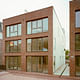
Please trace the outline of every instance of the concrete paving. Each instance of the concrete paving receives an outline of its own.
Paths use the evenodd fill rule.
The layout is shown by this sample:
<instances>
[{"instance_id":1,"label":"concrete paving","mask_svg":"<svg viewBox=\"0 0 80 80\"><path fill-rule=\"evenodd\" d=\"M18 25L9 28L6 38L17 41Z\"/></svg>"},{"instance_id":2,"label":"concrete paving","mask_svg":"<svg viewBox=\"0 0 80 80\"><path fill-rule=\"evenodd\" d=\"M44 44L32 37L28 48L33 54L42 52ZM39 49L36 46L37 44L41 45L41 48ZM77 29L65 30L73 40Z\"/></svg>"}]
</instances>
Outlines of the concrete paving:
<instances>
[{"instance_id":1,"label":"concrete paving","mask_svg":"<svg viewBox=\"0 0 80 80\"><path fill-rule=\"evenodd\" d=\"M4 72L4 74L2 73L0 73L0 80L80 80L80 78L76 79L72 78L66 78L68 77L62 78L61 78L54 76L48 76L34 75L28 75L24 73L20 74L22 73L16 73ZM1 76L1 74L2 74L2 75Z\"/></svg>"}]
</instances>

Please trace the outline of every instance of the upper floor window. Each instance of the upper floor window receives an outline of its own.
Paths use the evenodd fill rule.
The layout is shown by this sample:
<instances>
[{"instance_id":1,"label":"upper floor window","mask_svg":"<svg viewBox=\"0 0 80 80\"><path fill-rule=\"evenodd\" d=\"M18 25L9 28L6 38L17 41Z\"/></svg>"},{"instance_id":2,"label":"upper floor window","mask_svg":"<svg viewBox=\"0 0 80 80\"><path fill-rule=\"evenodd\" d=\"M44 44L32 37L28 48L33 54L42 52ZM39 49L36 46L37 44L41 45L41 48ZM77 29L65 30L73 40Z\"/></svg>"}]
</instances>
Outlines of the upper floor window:
<instances>
[{"instance_id":1,"label":"upper floor window","mask_svg":"<svg viewBox=\"0 0 80 80\"><path fill-rule=\"evenodd\" d=\"M76 33L75 36L75 48L76 50L80 50L80 34L78 33Z\"/></svg>"},{"instance_id":2,"label":"upper floor window","mask_svg":"<svg viewBox=\"0 0 80 80\"><path fill-rule=\"evenodd\" d=\"M31 34L43 32L47 32L48 30L48 18L46 18L42 19L33 21L27 22L27 34Z\"/></svg>"},{"instance_id":3,"label":"upper floor window","mask_svg":"<svg viewBox=\"0 0 80 80\"><path fill-rule=\"evenodd\" d=\"M15 25L7 26L6 29L6 37L10 37L19 36L21 35L21 24L17 24Z\"/></svg>"},{"instance_id":4,"label":"upper floor window","mask_svg":"<svg viewBox=\"0 0 80 80\"><path fill-rule=\"evenodd\" d=\"M27 39L27 51L31 52L38 51L48 51L48 37L43 37L45 38L37 38L31 39Z\"/></svg>"},{"instance_id":5,"label":"upper floor window","mask_svg":"<svg viewBox=\"0 0 80 80\"><path fill-rule=\"evenodd\" d=\"M76 11L75 14L76 21L74 22L76 22L75 25L78 29L80 26L80 11Z\"/></svg>"},{"instance_id":6,"label":"upper floor window","mask_svg":"<svg viewBox=\"0 0 80 80\"><path fill-rule=\"evenodd\" d=\"M14 41L6 41L6 51L7 53L12 52L21 52L21 40L16 40Z\"/></svg>"}]
</instances>

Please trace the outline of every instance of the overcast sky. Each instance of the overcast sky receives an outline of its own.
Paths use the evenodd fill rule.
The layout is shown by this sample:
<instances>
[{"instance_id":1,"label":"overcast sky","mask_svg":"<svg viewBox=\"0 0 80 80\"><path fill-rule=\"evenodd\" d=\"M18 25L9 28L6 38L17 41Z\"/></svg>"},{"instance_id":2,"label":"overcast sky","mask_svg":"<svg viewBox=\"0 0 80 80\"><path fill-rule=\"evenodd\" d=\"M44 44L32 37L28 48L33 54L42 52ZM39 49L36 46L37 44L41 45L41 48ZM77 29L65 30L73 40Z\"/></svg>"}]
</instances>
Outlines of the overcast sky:
<instances>
[{"instance_id":1,"label":"overcast sky","mask_svg":"<svg viewBox=\"0 0 80 80\"><path fill-rule=\"evenodd\" d=\"M25 9L26 10L29 12L43 8L51 6L54 6L55 9L59 19L63 28L64 28L66 37L66 48L70 49L69 48L69 29L68 31L69 27L69 0L1 0L0 3L0 21L2 22L3 19L18 15L25 13Z\"/></svg>"}]
</instances>

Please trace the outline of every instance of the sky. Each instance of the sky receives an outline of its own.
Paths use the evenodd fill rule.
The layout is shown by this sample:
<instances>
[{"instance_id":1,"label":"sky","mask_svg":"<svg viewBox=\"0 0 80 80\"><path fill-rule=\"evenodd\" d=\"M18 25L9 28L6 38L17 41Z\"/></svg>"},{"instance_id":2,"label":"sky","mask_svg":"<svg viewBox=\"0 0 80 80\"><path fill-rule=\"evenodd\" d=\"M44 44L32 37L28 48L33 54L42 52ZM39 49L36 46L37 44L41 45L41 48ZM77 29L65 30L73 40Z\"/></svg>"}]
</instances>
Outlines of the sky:
<instances>
[{"instance_id":1,"label":"sky","mask_svg":"<svg viewBox=\"0 0 80 80\"><path fill-rule=\"evenodd\" d=\"M56 12L60 22L65 31L66 46L66 49L69 49L69 0L1 0L0 3L1 3L0 6L0 21L2 22L3 19L11 17L25 13L26 11L30 12L36 10L44 8L51 6L54 6Z\"/></svg>"}]
</instances>

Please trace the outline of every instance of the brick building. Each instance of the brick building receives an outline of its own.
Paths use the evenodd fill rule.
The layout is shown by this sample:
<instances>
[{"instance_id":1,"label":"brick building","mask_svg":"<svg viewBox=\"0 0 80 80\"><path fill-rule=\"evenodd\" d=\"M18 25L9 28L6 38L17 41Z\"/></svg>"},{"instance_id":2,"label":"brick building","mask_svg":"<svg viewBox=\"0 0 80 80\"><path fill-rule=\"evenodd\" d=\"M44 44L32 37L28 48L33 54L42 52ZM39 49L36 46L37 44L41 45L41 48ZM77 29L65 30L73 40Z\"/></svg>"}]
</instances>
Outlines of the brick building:
<instances>
[{"instance_id":1,"label":"brick building","mask_svg":"<svg viewBox=\"0 0 80 80\"><path fill-rule=\"evenodd\" d=\"M0 65L2 65L2 58L3 50L2 52L3 48L3 44L2 33L2 23L0 21Z\"/></svg>"},{"instance_id":2,"label":"brick building","mask_svg":"<svg viewBox=\"0 0 80 80\"><path fill-rule=\"evenodd\" d=\"M65 64L65 56L64 52L65 44L65 35L61 25L55 11L53 7L49 7L47 8L41 9L36 11L30 12L17 16L6 19L3 20L3 53L3 64L6 65L6 69L9 70L18 70L30 72L36 72L52 74L62 65Z\"/></svg>"},{"instance_id":3,"label":"brick building","mask_svg":"<svg viewBox=\"0 0 80 80\"><path fill-rule=\"evenodd\" d=\"M80 0L72 0L74 1L70 1L70 75L73 76L80 76Z\"/></svg>"}]
</instances>

